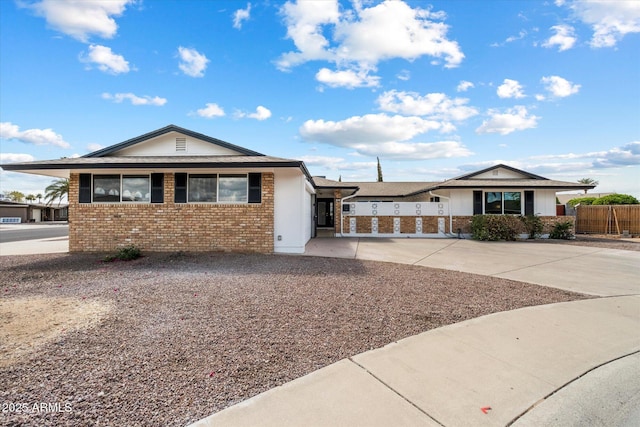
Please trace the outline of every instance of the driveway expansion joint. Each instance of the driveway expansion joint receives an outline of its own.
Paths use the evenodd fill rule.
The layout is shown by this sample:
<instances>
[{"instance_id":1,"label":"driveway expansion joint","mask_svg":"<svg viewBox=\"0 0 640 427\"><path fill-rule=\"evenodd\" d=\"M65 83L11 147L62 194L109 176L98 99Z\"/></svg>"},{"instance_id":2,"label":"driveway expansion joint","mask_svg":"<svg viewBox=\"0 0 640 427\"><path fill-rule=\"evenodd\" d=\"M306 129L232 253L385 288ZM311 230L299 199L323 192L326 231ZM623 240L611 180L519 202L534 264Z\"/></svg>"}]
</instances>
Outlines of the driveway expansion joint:
<instances>
[{"instance_id":1,"label":"driveway expansion joint","mask_svg":"<svg viewBox=\"0 0 640 427\"><path fill-rule=\"evenodd\" d=\"M431 420L441 426L445 427L445 425L426 412L420 407L414 403L405 396L392 387L370 371L365 367L357 362L351 357L347 359L368 374L385 387L397 395L406 402L415 408Z\"/></svg>"},{"instance_id":2,"label":"driveway expansion joint","mask_svg":"<svg viewBox=\"0 0 640 427\"><path fill-rule=\"evenodd\" d=\"M559 259L555 259L535 264L530 264L524 267L520 267L491 274L489 276L501 277L500 275L517 271L519 271L531 268L554 263L567 261L568 260L579 258L585 256L592 255L603 251L603 249L598 249L588 253L578 254L573 256L569 256Z\"/></svg>"},{"instance_id":3,"label":"driveway expansion joint","mask_svg":"<svg viewBox=\"0 0 640 427\"><path fill-rule=\"evenodd\" d=\"M466 240L464 239L456 238L453 242L431 253L416 261L411 264L414 265L420 265L417 263L419 263L428 258L454 245L460 241L461 240Z\"/></svg>"}]
</instances>

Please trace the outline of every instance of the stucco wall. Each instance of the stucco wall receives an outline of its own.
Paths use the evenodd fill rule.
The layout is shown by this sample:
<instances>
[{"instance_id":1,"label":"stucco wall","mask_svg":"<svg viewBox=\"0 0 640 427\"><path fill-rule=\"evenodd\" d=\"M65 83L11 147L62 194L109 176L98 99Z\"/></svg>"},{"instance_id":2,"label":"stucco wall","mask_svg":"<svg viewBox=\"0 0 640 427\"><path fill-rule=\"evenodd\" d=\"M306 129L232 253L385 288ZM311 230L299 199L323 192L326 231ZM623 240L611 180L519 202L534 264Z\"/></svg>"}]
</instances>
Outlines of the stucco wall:
<instances>
[{"instance_id":1,"label":"stucco wall","mask_svg":"<svg viewBox=\"0 0 640 427\"><path fill-rule=\"evenodd\" d=\"M311 199L305 187L306 179L299 170L279 169L275 171L275 203L274 214L275 218L274 229L274 251L280 253L303 253L305 246L311 235Z\"/></svg>"},{"instance_id":2,"label":"stucco wall","mask_svg":"<svg viewBox=\"0 0 640 427\"><path fill-rule=\"evenodd\" d=\"M69 195L69 252L95 252L110 251L133 243L144 251L226 251L271 253L274 249L274 177L273 173L262 173L262 202L254 204L214 204L174 203L174 173L164 173L164 203L159 204L141 203L78 203L79 175L71 173Z\"/></svg>"}]
</instances>

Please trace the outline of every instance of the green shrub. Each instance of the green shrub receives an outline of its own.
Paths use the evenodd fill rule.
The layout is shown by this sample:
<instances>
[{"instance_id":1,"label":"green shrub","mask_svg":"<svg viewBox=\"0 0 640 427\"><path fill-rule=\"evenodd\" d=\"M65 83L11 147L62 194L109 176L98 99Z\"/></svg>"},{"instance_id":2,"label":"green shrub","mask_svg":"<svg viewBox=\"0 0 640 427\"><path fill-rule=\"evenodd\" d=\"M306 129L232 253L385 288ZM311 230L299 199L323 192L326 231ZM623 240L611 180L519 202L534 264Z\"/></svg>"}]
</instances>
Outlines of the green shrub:
<instances>
[{"instance_id":1,"label":"green shrub","mask_svg":"<svg viewBox=\"0 0 640 427\"><path fill-rule=\"evenodd\" d=\"M539 216L535 215L529 215L525 216L521 216L520 219L524 225L525 229L529 236L528 239L534 239L538 238L542 234L544 226L542 220Z\"/></svg>"},{"instance_id":2,"label":"green shrub","mask_svg":"<svg viewBox=\"0 0 640 427\"><path fill-rule=\"evenodd\" d=\"M640 204L640 202L634 197L630 195L622 194L613 194L605 196L596 199L593 203L593 205L617 205L636 204Z\"/></svg>"},{"instance_id":3,"label":"green shrub","mask_svg":"<svg viewBox=\"0 0 640 427\"><path fill-rule=\"evenodd\" d=\"M573 225L573 221L565 221L563 222L559 222L554 225L550 233L549 238L552 239L562 239L567 240L573 238L574 236L572 232Z\"/></svg>"},{"instance_id":4,"label":"green shrub","mask_svg":"<svg viewBox=\"0 0 640 427\"><path fill-rule=\"evenodd\" d=\"M111 262L117 260L128 261L138 259L141 255L141 250L137 247L133 244L126 246L119 249L118 250L115 255L109 255L105 257L104 262Z\"/></svg>"},{"instance_id":5,"label":"green shrub","mask_svg":"<svg viewBox=\"0 0 640 427\"><path fill-rule=\"evenodd\" d=\"M472 232L472 238L476 240L487 241L497 241L501 240L514 241L519 233L522 226L521 222L517 219L518 217L511 215L477 215L473 217L471 226Z\"/></svg>"},{"instance_id":6,"label":"green shrub","mask_svg":"<svg viewBox=\"0 0 640 427\"><path fill-rule=\"evenodd\" d=\"M579 204L582 205L591 205L598 198L594 197L577 197L579 198L574 198L569 200L567 203L569 206L574 207Z\"/></svg>"}]
</instances>

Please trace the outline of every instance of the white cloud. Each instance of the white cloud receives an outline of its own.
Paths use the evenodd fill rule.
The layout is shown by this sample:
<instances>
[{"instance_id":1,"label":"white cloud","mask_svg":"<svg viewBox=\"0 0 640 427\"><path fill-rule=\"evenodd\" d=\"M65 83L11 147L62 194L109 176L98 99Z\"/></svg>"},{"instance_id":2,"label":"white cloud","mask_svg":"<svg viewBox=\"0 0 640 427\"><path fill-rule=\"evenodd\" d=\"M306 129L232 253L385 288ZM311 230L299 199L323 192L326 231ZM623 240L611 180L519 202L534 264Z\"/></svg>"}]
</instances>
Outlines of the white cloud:
<instances>
[{"instance_id":1,"label":"white cloud","mask_svg":"<svg viewBox=\"0 0 640 427\"><path fill-rule=\"evenodd\" d=\"M352 170L374 170L377 164L376 162L346 162L344 158L325 156L303 156L299 158L309 167L320 167L325 169L345 171Z\"/></svg>"},{"instance_id":2,"label":"white cloud","mask_svg":"<svg viewBox=\"0 0 640 427\"><path fill-rule=\"evenodd\" d=\"M92 34L104 38L112 38L116 33L118 27L113 17L121 16L127 5L135 2L135 0L85 0L81 1L73 0L42 0L42 1L24 6L33 10L39 15L44 17L50 27L83 42L87 41ZM22 2L17 3L21 5L26 5Z\"/></svg>"},{"instance_id":3,"label":"white cloud","mask_svg":"<svg viewBox=\"0 0 640 427\"><path fill-rule=\"evenodd\" d=\"M221 117L225 116L225 112L218 104L214 103L207 103L205 107L197 110L196 114L202 117L208 118Z\"/></svg>"},{"instance_id":4,"label":"white cloud","mask_svg":"<svg viewBox=\"0 0 640 427\"><path fill-rule=\"evenodd\" d=\"M178 49L179 56L181 61L179 64L179 68L187 75L191 77L202 77L209 61L204 54L199 53L197 50L180 46Z\"/></svg>"},{"instance_id":5,"label":"white cloud","mask_svg":"<svg viewBox=\"0 0 640 427\"><path fill-rule=\"evenodd\" d=\"M411 115L426 116L432 119L448 121L462 121L479 114L475 108L465 105L470 101L465 98L456 98L452 99L442 93L431 93L421 96L414 92L407 92L392 90L383 93L378 97L377 102L381 110L389 112Z\"/></svg>"},{"instance_id":6,"label":"white cloud","mask_svg":"<svg viewBox=\"0 0 640 427\"><path fill-rule=\"evenodd\" d=\"M293 41L298 50L285 53L276 61L277 68L286 71L307 61L322 60L336 64L338 70L329 75L327 68L316 76L331 81L333 87L344 86L339 83L346 79L345 87L371 86L373 77L361 78L374 70L380 61L399 58L411 61L425 55L444 62L444 66L448 68L459 66L464 56L457 42L447 39L448 26L443 23L444 14L426 9L412 8L402 1L384 1L372 7L364 7L361 2L354 2L354 9L341 11L337 0L309 1L287 2L281 9L287 29L287 37ZM359 77L364 84L354 85L355 77ZM345 70L352 72L345 75Z\"/></svg>"},{"instance_id":7,"label":"white cloud","mask_svg":"<svg viewBox=\"0 0 640 427\"><path fill-rule=\"evenodd\" d=\"M521 98L525 97L523 92L523 88L518 81L510 79L504 79L503 84L498 87L497 93L500 98Z\"/></svg>"},{"instance_id":8,"label":"white cloud","mask_svg":"<svg viewBox=\"0 0 640 427\"><path fill-rule=\"evenodd\" d=\"M552 36L542 44L543 47L552 48L558 45L558 50L561 52L569 49L573 47L578 39L575 37L574 28L569 25L557 25L551 27L551 30L555 31L555 34Z\"/></svg>"},{"instance_id":9,"label":"white cloud","mask_svg":"<svg viewBox=\"0 0 640 427\"><path fill-rule=\"evenodd\" d=\"M524 106L515 106L514 108L508 109L504 114L496 110L489 110L488 113L490 117L489 120L483 121L482 125L476 129L476 133L480 134L491 133L498 133L502 135L506 135L515 131L525 130L536 127L539 117L529 114L527 110Z\"/></svg>"},{"instance_id":10,"label":"white cloud","mask_svg":"<svg viewBox=\"0 0 640 427\"><path fill-rule=\"evenodd\" d=\"M549 76L541 78L541 82L545 85L546 90L551 93L552 96L558 98L567 97L578 92L581 86L582 85L575 84L561 77L557 76Z\"/></svg>"},{"instance_id":11,"label":"white cloud","mask_svg":"<svg viewBox=\"0 0 640 427\"><path fill-rule=\"evenodd\" d=\"M101 71L114 74L126 73L130 71L129 63L125 60L123 56L113 53L110 47L98 45L90 45L88 54L87 56L81 55L80 60L88 64L97 64L97 66Z\"/></svg>"},{"instance_id":12,"label":"white cloud","mask_svg":"<svg viewBox=\"0 0 640 427\"><path fill-rule=\"evenodd\" d=\"M468 81L463 81L465 80L461 81L460 82L456 88L457 92L466 92L468 89L473 88L475 87L473 83Z\"/></svg>"},{"instance_id":13,"label":"white cloud","mask_svg":"<svg viewBox=\"0 0 640 427\"><path fill-rule=\"evenodd\" d=\"M316 75L316 80L331 87L345 87L350 89L358 87L375 87L379 86L380 77L376 76L369 76L367 70L352 70L332 71L327 68L321 68Z\"/></svg>"},{"instance_id":14,"label":"white cloud","mask_svg":"<svg viewBox=\"0 0 640 427\"><path fill-rule=\"evenodd\" d=\"M242 23L250 18L251 4L252 3L248 3L246 9L239 9L235 11L234 16L233 23L233 27L237 29L241 29L242 27Z\"/></svg>"},{"instance_id":15,"label":"white cloud","mask_svg":"<svg viewBox=\"0 0 640 427\"><path fill-rule=\"evenodd\" d=\"M396 76L399 80L406 81L410 80L411 76L411 74L409 70L404 69L400 71Z\"/></svg>"},{"instance_id":16,"label":"white cloud","mask_svg":"<svg viewBox=\"0 0 640 427\"><path fill-rule=\"evenodd\" d=\"M301 136L306 140L322 142L345 147L353 147L358 144L365 144L370 143L374 144L391 141L404 141L426 132L440 129L440 123L413 116L409 117L397 115L391 116L384 114L370 114L362 116L356 116L340 121L309 120L304 123L300 129Z\"/></svg>"},{"instance_id":17,"label":"white cloud","mask_svg":"<svg viewBox=\"0 0 640 427\"><path fill-rule=\"evenodd\" d=\"M2 122L0 125L0 138L5 139L11 139L20 141L24 143L38 145L51 145L63 148L70 148L70 144L65 141L62 136L56 133L51 129L29 129L21 131L18 126L10 122Z\"/></svg>"},{"instance_id":18,"label":"white cloud","mask_svg":"<svg viewBox=\"0 0 640 427\"><path fill-rule=\"evenodd\" d=\"M261 121L265 120L271 117L272 114L270 110L265 107L260 105L256 109L256 113L248 113L240 111L235 112L235 116L238 118L250 118L255 119Z\"/></svg>"},{"instance_id":19,"label":"white cloud","mask_svg":"<svg viewBox=\"0 0 640 427\"><path fill-rule=\"evenodd\" d=\"M471 155L470 151L460 143L456 141L443 141L428 143L407 141L418 135L434 130L439 130L444 126L436 121L427 120L414 116L409 117L397 115L391 116L384 114L355 116L339 122L319 120L307 120L300 129L300 134L306 141L316 141L339 147L351 148L360 155L373 156L384 156L390 158L416 160L449 157L457 157Z\"/></svg>"},{"instance_id":20,"label":"white cloud","mask_svg":"<svg viewBox=\"0 0 640 427\"><path fill-rule=\"evenodd\" d=\"M610 47L615 46L625 35L640 32L640 3L636 0L573 0L561 2L559 6L565 5L571 9L577 17L585 23L591 26L593 30L593 34L590 44L593 48Z\"/></svg>"},{"instance_id":21,"label":"white cloud","mask_svg":"<svg viewBox=\"0 0 640 427\"><path fill-rule=\"evenodd\" d=\"M458 141L440 141L431 143L411 142L387 142L376 145L364 145L360 147L355 147L360 154L371 156L383 156L388 159L409 160L426 160L444 158L450 158L467 157L474 154Z\"/></svg>"},{"instance_id":22,"label":"white cloud","mask_svg":"<svg viewBox=\"0 0 640 427\"><path fill-rule=\"evenodd\" d=\"M581 153L573 153L550 155L534 156L530 158L533 160L540 160L548 162L552 162L555 164L580 165L584 168L611 168L640 165L640 141L634 141L627 144L604 151Z\"/></svg>"},{"instance_id":23,"label":"white cloud","mask_svg":"<svg viewBox=\"0 0 640 427\"><path fill-rule=\"evenodd\" d=\"M90 152L97 151L103 148L104 148L104 146L100 144L96 143L89 143L87 146L88 151Z\"/></svg>"},{"instance_id":24,"label":"white cloud","mask_svg":"<svg viewBox=\"0 0 640 427\"><path fill-rule=\"evenodd\" d=\"M156 96L155 97L147 96L146 95L141 97L136 95L132 93L117 93L113 94L107 93L103 93L102 98L107 100L111 100L116 103L121 103L126 100L130 101L132 105L141 105L162 106L167 103L167 99Z\"/></svg>"},{"instance_id":25,"label":"white cloud","mask_svg":"<svg viewBox=\"0 0 640 427\"><path fill-rule=\"evenodd\" d=\"M527 32L526 30L521 30L518 34L517 36L510 36L506 38L503 42L496 42L491 44L491 47L500 47L506 45L507 43L511 43L515 41L520 40L526 37L528 33Z\"/></svg>"},{"instance_id":26,"label":"white cloud","mask_svg":"<svg viewBox=\"0 0 640 427\"><path fill-rule=\"evenodd\" d=\"M0 153L0 163L18 163L34 161L35 157L29 154L17 153Z\"/></svg>"}]
</instances>

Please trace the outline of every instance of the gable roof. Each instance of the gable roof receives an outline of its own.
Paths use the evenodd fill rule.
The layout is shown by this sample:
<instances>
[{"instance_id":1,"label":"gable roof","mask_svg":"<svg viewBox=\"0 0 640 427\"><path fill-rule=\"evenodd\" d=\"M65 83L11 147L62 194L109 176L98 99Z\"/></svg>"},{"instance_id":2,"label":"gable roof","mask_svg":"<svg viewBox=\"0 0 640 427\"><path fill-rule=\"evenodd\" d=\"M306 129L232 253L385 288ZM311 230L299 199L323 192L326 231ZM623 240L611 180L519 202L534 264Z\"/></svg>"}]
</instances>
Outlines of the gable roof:
<instances>
[{"instance_id":1,"label":"gable roof","mask_svg":"<svg viewBox=\"0 0 640 427\"><path fill-rule=\"evenodd\" d=\"M323 188L357 188L356 197L406 197L441 189L490 189L494 188L535 189L553 189L557 191L592 189L596 186L570 182L553 180L503 164L499 164L481 170L469 173L441 182L339 182L323 179L314 178L317 188L321 182ZM520 178L474 178L498 168L505 169L520 175Z\"/></svg>"},{"instance_id":2,"label":"gable roof","mask_svg":"<svg viewBox=\"0 0 640 427\"><path fill-rule=\"evenodd\" d=\"M498 164L478 171L473 172L453 178L449 181L456 180L460 180L469 179L487 172L498 169L503 168L522 175L529 179L533 179L548 180L547 178L522 170L503 164Z\"/></svg>"},{"instance_id":3,"label":"gable roof","mask_svg":"<svg viewBox=\"0 0 640 427\"><path fill-rule=\"evenodd\" d=\"M122 142L93 152L82 156L83 158L102 157L107 156L121 150L171 132L176 132L216 145L238 152L243 155L252 156L264 156L264 154L238 146L222 140L199 133L171 124L170 125Z\"/></svg>"}]
</instances>

